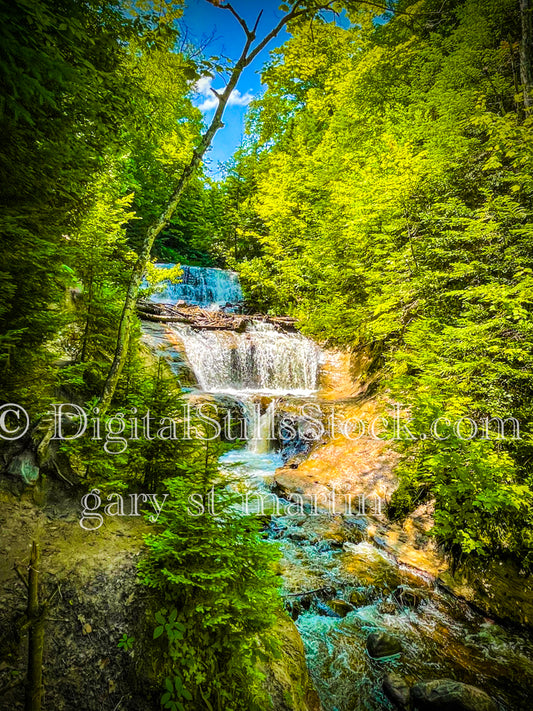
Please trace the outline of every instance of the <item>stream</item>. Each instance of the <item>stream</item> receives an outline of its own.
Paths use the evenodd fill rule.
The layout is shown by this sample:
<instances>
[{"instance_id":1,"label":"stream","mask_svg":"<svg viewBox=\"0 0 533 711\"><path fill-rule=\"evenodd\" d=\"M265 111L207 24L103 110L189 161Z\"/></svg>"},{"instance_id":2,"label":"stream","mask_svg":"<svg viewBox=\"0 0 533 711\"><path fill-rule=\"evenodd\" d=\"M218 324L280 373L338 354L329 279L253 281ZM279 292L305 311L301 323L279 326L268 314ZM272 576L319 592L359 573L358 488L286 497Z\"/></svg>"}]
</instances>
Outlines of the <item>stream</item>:
<instances>
[{"instance_id":1,"label":"stream","mask_svg":"<svg viewBox=\"0 0 533 711\"><path fill-rule=\"evenodd\" d=\"M527 631L497 624L439 586L428 574L403 566L367 538L368 519L364 516L291 511L290 502L276 498L271 489L274 474L296 450L285 451L282 443L269 441L271 422L281 398L284 408L294 397L314 401L318 387L321 357L318 346L297 333L285 333L260 323L242 333L197 331L188 326L172 326L173 339L183 343L183 354L196 377L197 391L233 399L247 416L250 436L246 448L228 452L220 458L220 466L242 481L242 486L263 494L272 505L279 503L280 515L270 515L265 535L282 550L282 592L286 609L294 621L304 642L308 666L324 711L343 711L395 709L381 689L385 673L396 672L410 684L426 680L453 679L474 685L488 693L502 711L524 711L533 708L533 639ZM211 308L235 308L241 296L236 274L220 270L188 267L186 284L168 286L162 294L167 303L181 299ZM379 659L370 658L366 646L369 633L388 632L401 642L401 653Z\"/></svg>"}]
</instances>

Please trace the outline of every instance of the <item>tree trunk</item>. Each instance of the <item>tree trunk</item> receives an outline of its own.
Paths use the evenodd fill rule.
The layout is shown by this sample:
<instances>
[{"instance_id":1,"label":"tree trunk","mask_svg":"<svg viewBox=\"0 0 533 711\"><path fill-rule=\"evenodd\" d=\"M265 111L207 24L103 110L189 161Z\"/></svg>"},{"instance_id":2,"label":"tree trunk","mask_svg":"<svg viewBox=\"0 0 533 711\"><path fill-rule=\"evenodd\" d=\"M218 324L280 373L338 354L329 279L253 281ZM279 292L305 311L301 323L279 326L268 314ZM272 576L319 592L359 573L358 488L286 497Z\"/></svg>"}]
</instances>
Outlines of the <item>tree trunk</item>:
<instances>
[{"instance_id":1,"label":"tree trunk","mask_svg":"<svg viewBox=\"0 0 533 711\"><path fill-rule=\"evenodd\" d=\"M28 586L28 596L27 615L30 623L28 637L28 656L27 679L25 701L25 711L40 711L42 694L42 665L44 642L44 617L39 602L39 579L41 560L39 545L33 541L29 567Z\"/></svg>"},{"instance_id":2,"label":"tree trunk","mask_svg":"<svg viewBox=\"0 0 533 711\"><path fill-rule=\"evenodd\" d=\"M526 115L530 112L533 105L533 98L532 94L533 84L533 0L520 0L520 9L522 33L520 48L520 58L521 80L523 91L523 99Z\"/></svg>"},{"instance_id":3,"label":"tree trunk","mask_svg":"<svg viewBox=\"0 0 533 711\"><path fill-rule=\"evenodd\" d=\"M189 164L184 168L173 193L163 213L155 224L148 231L145 238L137 261L134 267L128 288L120 323L114 358L105 383L100 403L100 413L104 413L108 409L114 393L123 368L128 349L132 322L134 315L138 291L148 262L155 239L169 224L189 179L194 173L210 145L216 132L223 126L222 117L225 107L234 88L245 66L245 53L236 65L224 93L220 96L217 110L208 129L202 138L199 148L195 150ZM247 53L250 42L248 40L245 51Z\"/></svg>"},{"instance_id":4,"label":"tree trunk","mask_svg":"<svg viewBox=\"0 0 533 711\"><path fill-rule=\"evenodd\" d=\"M113 360L103 390L99 405L100 414L104 414L108 408L115 392L127 355L132 324L138 292L155 239L169 224L188 181L200 164L216 133L223 126L222 119L226 105L243 71L290 20L309 13L309 9L301 6L300 0L296 1L293 7L263 39L252 49L256 36L256 31L262 14L261 10L252 31L229 3L217 4L220 8L229 10L236 18L243 28L246 35L246 42L240 57L232 70L229 81L222 94L214 92L219 100L215 114L198 147L194 152L190 161L184 169L162 214L156 223L147 232L137 261L134 267L127 292L119 326L117 341ZM328 7L332 3L314 6L312 14Z\"/></svg>"}]
</instances>

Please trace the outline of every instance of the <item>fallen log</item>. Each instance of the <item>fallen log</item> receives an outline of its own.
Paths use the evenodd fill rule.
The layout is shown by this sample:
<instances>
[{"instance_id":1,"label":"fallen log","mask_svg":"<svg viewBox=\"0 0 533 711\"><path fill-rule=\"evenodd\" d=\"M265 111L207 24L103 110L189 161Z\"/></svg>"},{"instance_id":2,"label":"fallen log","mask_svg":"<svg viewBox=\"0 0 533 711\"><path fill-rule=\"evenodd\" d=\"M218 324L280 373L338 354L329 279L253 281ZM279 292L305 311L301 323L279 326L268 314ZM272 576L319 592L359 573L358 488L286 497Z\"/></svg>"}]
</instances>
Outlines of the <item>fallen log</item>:
<instances>
[{"instance_id":1,"label":"fallen log","mask_svg":"<svg viewBox=\"0 0 533 711\"><path fill-rule=\"evenodd\" d=\"M179 310L173 305L153 303L141 301L137 305L137 312L141 319L164 323L187 323L193 328L209 330L215 330L242 331L247 325L255 323L268 323L283 329L295 330L296 318L284 316L271 316L263 314L241 314L227 313L223 311L211 311L192 305L180 306Z\"/></svg>"},{"instance_id":2,"label":"fallen log","mask_svg":"<svg viewBox=\"0 0 533 711\"><path fill-rule=\"evenodd\" d=\"M153 314L148 312L144 312L140 311L139 315L141 319L149 321L165 323L189 323L188 319L180 316L176 316Z\"/></svg>"}]
</instances>

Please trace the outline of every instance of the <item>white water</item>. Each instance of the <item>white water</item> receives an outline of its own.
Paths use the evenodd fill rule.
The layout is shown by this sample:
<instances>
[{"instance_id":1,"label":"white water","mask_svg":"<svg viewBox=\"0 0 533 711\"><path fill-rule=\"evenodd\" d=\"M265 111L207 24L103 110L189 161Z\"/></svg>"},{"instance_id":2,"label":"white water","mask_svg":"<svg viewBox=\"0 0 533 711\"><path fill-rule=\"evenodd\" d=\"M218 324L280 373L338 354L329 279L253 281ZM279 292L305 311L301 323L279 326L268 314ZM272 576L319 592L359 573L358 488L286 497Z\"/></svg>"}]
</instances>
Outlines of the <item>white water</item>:
<instances>
[{"instance_id":1,"label":"white water","mask_svg":"<svg viewBox=\"0 0 533 711\"><path fill-rule=\"evenodd\" d=\"M183 344L186 356L196 378L200 390L207 393L229 395L240 402L246 417L248 448L252 454L266 454L270 449L274 438L271 434L275 420L275 399L265 409L263 396L308 396L316 392L319 372L320 350L315 344L298 333L287 333L279 331L272 325L260 321L248 326L245 332L197 330L187 325L177 325L172 329ZM233 272L184 265L182 282L177 284L166 283L162 291L151 297L155 301L173 303L180 300L208 308L217 308L229 302L234 303L243 299L237 275ZM174 265L157 265L169 268ZM258 401L259 396L262 400L262 406Z\"/></svg>"},{"instance_id":2,"label":"white water","mask_svg":"<svg viewBox=\"0 0 533 711\"><path fill-rule=\"evenodd\" d=\"M212 309L220 307L228 303L235 304L242 301L243 296L238 277L235 272L214 268L198 267L182 265L183 274L179 283L172 284L168 281L163 282L156 292L151 297L151 301L162 303L174 303L181 300L190 304ZM175 264L156 264L160 268L173 268Z\"/></svg>"},{"instance_id":3,"label":"white water","mask_svg":"<svg viewBox=\"0 0 533 711\"><path fill-rule=\"evenodd\" d=\"M355 591L363 597L343 620L333 616L320 597L312 598L309 605L297 611L297 625L305 645L307 659L325 711L382 711L392 708L380 690L384 671L398 671L411 681L449 677L479 685L498 701L503 711L531 708L529 691L533 683L533 644L525 634L518 634L494 624L424 579L400 568L364 537L365 522L354 516L345 522L347 540L342 548L331 543L332 520L330 516L290 516L272 516L269 533L282 547L285 602L297 601L295 593L325 588L333 589L335 598L347 601ZM275 406L274 400L264 410L264 398L255 395L311 394L317 387L319 352L317 347L298 334L288 335L261 324L245 333L197 331L186 327L176 327L201 388L209 392L230 394L240 401L247 415L249 439L247 450L230 451L220 459L222 467L251 483L266 495L271 494L267 481L283 463L282 455L269 451L268 437ZM366 638L372 630L387 630L402 640L402 659L379 662L372 661L366 652ZM400 585L414 588L422 600L415 611L404 606L390 592Z\"/></svg>"},{"instance_id":4,"label":"white water","mask_svg":"<svg viewBox=\"0 0 533 711\"><path fill-rule=\"evenodd\" d=\"M184 345L187 357L196 376L200 387L204 392L231 394L239 397L259 393L273 395L308 395L316 391L319 366L319 349L313 342L298 334L281 333L269 324L260 323L249 327L245 333L226 331L197 331L187 326L179 326L173 329Z\"/></svg>"}]
</instances>

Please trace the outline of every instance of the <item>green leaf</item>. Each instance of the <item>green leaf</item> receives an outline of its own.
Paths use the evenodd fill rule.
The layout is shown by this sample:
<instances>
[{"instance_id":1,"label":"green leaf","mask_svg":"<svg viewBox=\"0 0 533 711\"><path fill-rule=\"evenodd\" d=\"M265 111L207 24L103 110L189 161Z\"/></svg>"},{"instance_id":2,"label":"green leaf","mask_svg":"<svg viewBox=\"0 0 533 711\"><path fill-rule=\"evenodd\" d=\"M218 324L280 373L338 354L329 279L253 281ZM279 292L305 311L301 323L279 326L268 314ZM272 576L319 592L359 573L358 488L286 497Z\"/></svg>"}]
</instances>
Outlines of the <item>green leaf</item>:
<instances>
[{"instance_id":1,"label":"green leaf","mask_svg":"<svg viewBox=\"0 0 533 711\"><path fill-rule=\"evenodd\" d=\"M153 639L157 639L158 638L162 635L164 630L164 626L159 626L154 629L153 638Z\"/></svg>"}]
</instances>

